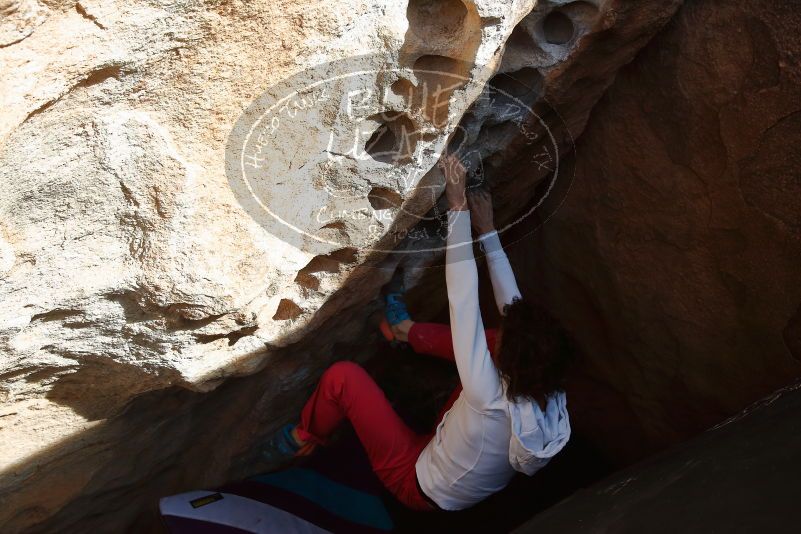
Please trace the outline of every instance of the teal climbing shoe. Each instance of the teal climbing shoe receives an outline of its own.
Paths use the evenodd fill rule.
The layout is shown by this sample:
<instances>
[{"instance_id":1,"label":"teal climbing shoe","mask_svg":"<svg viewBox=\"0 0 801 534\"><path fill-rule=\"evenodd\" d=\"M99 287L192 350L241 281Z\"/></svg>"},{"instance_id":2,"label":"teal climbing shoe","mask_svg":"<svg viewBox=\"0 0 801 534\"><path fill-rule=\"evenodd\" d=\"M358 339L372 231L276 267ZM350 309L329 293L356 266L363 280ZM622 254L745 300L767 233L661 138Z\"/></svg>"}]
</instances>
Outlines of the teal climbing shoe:
<instances>
[{"instance_id":1,"label":"teal climbing shoe","mask_svg":"<svg viewBox=\"0 0 801 534\"><path fill-rule=\"evenodd\" d=\"M386 308L385 306L385 316L388 323L392 326L396 325L405 320L410 320L411 318L408 312L402 293L389 293L385 295Z\"/></svg>"},{"instance_id":2,"label":"teal climbing shoe","mask_svg":"<svg viewBox=\"0 0 801 534\"><path fill-rule=\"evenodd\" d=\"M297 425L290 423L282 427L263 444L258 449L259 459L263 462L276 467L286 463L296 458L310 454L314 446L309 443L304 445L298 444L292 434L292 432Z\"/></svg>"}]
</instances>

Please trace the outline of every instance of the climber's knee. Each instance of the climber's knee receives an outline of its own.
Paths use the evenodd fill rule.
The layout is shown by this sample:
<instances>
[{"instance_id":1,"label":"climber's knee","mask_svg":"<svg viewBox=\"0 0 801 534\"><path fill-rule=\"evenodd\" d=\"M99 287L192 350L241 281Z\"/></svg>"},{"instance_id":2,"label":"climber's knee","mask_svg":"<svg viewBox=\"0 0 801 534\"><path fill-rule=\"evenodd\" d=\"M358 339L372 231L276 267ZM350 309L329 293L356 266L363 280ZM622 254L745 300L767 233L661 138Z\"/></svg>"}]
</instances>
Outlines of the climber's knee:
<instances>
[{"instance_id":1,"label":"climber's knee","mask_svg":"<svg viewBox=\"0 0 801 534\"><path fill-rule=\"evenodd\" d=\"M325 372L321 380L325 382L337 384L343 384L349 382L361 380L368 375L365 370L359 365L350 361L339 361L330 366Z\"/></svg>"}]
</instances>

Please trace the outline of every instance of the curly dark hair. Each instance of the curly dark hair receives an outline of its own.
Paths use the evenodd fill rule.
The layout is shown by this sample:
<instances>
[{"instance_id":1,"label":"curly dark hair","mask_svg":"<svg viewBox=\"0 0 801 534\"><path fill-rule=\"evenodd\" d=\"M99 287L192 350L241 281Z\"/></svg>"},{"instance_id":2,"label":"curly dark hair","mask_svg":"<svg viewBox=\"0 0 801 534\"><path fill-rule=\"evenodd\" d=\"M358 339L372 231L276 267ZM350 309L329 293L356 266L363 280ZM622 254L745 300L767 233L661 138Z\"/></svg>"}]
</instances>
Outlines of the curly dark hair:
<instances>
[{"instance_id":1,"label":"curly dark hair","mask_svg":"<svg viewBox=\"0 0 801 534\"><path fill-rule=\"evenodd\" d=\"M501 328L499 353L495 359L496 366L501 377L507 384L507 398L513 402L520 398L529 397L544 406L548 396L562 389L566 372L573 360L575 353L572 341L556 319L542 307L517 297L512 303L506 306Z\"/></svg>"}]
</instances>

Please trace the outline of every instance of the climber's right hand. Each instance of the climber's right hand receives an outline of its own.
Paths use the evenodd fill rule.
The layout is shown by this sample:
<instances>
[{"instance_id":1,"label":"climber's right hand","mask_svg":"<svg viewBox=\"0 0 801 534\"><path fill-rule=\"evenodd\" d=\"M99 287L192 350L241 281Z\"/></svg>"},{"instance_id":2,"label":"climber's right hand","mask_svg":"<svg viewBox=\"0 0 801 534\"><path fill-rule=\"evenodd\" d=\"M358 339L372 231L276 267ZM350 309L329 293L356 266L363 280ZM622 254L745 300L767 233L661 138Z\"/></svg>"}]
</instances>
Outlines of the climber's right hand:
<instances>
[{"instance_id":1,"label":"climber's right hand","mask_svg":"<svg viewBox=\"0 0 801 534\"><path fill-rule=\"evenodd\" d=\"M486 189L480 188L475 188L470 190L467 195L471 216L471 222L474 232L478 235L482 235L494 231L492 196Z\"/></svg>"},{"instance_id":2,"label":"climber's right hand","mask_svg":"<svg viewBox=\"0 0 801 534\"><path fill-rule=\"evenodd\" d=\"M449 154L444 156L439 160L438 165L445 178L446 185L445 192L448 203L450 209L456 211L464 211L469 209L465 193L466 181L466 168L455 154Z\"/></svg>"}]
</instances>

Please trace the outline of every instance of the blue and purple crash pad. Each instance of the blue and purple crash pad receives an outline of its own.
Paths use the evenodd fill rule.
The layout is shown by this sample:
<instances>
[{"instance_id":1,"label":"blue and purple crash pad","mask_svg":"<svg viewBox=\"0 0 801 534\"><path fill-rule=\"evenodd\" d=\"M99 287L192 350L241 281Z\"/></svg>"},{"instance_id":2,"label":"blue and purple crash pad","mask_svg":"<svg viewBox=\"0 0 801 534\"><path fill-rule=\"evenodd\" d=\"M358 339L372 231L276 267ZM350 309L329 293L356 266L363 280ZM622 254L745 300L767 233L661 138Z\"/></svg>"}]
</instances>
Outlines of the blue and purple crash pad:
<instances>
[{"instance_id":1,"label":"blue and purple crash pad","mask_svg":"<svg viewBox=\"0 0 801 534\"><path fill-rule=\"evenodd\" d=\"M160 502L160 510L164 523L171 534L278 533L282 534L303 533L384 533L393 531L393 522L382 498L385 493L369 466L359 444L348 453L342 454L342 449L315 454L305 465L257 476L210 490L198 490L162 498ZM361 458L353 458L353 453L361 453Z\"/></svg>"}]
</instances>

